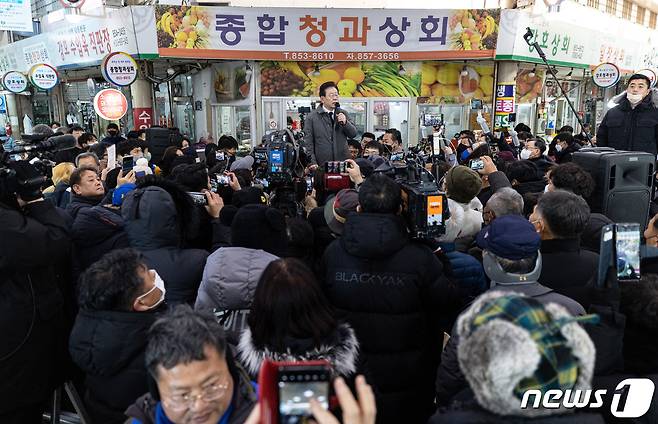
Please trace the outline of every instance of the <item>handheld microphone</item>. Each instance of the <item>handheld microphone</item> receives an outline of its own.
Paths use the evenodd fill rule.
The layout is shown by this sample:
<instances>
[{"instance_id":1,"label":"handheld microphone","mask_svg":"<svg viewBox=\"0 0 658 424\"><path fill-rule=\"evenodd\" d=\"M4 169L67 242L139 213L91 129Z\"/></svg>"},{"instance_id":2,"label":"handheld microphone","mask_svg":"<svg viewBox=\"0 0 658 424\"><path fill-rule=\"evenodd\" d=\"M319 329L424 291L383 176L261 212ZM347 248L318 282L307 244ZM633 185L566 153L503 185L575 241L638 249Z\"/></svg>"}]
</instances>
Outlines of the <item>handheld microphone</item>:
<instances>
[{"instance_id":1,"label":"handheld microphone","mask_svg":"<svg viewBox=\"0 0 658 424\"><path fill-rule=\"evenodd\" d=\"M334 105L335 109L334 110L334 115L335 117L338 113L342 113L343 112L339 112L340 104L339 102L335 102ZM340 122L339 121L340 125L345 125L345 122Z\"/></svg>"}]
</instances>

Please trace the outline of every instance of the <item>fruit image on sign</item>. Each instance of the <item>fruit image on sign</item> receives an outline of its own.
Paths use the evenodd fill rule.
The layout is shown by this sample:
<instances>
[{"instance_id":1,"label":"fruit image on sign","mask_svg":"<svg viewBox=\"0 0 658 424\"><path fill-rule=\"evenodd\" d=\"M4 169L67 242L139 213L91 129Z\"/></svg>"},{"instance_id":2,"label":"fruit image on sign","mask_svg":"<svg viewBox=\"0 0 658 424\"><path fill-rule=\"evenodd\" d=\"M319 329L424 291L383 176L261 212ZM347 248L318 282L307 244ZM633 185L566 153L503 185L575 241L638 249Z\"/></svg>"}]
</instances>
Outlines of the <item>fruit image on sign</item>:
<instances>
[{"instance_id":1,"label":"fruit image on sign","mask_svg":"<svg viewBox=\"0 0 658 424\"><path fill-rule=\"evenodd\" d=\"M133 58L129 54L121 52L114 52L109 54L104 58L101 66L102 74L106 81L117 86L129 86L137 79L137 64Z\"/></svg>"},{"instance_id":2,"label":"fruit image on sign","mask_svg":"<svg viewBox=\"0 0 658 424\"><path fill-rule=\"evenodd\" d=\"M113 89L105 89L98 92L94 98L93 104L95 112L103 119L110 121L122 119L121 118L126 114L128 109L128 105L126 97L119 90Z\"/></svg>"},{"instance_id":3,"label":"fruit image on sign","mask_svg":"<svg viewBox=\"0 0 658 424\"><path fill-rule=\"evenodd\" d=\"M459 50L492 50L496 48L498 32L498 22L500 18L500 10L487 10L471 9L469 10L458 10L450 18L449 24L452 34L450 40L452 48Z\"/></svg>"},{"instance_id":4,"label":"fruit image on sign","mask_svg":"<svg viewBox=\"0 0 658 424\"><path fill-rule=\"evenodd\" d=\"M432 62L422 62L422 82L420 96L428 98L427 103L440 104L466 104L472 99L482 99L484 103L491 103L494 86L493 76L494 72L493 64L471 65L466 66L462 63Z\"/></svg>"},{"instance_id":5,"label":"fruit image on sign","mask_svg":"<svg viewBox=\"0 0 658 424\"><path fill-rule=\"evenodd\" d=\"M416 97L420 95L421 75L418 62L405 62L403 67L400 62L334 62L330 63L320 62L270 62L262 62L261 81L261 95L266 96L290 96L313 97L319 95L318 89L323 83L331 81L336 83L341 97Z\"/></svg>"},{"instance_id":6,"label":"fruit image on sign","mask_svg":"<svg viewBox=\"0 0 658 424\"><path fill-rule=\"evenodd\" d=\"M183 49L205 49L209 48L210 37L209 32L210 18L206 8L195 6L188 6L184 5L179 7L163 6L156 6L156 28L158 41L158 45L163 47Z\"/></svg>"},{"instance_id":7,"label":"fruit image on sign","mask_svg":"<svg viewBox=\"0 0 658 424\"><path fill-rule=\"evenodd\" d=\"M16 71L9 71L2 76L2 86L7 90L13 93L21 93L27 90L28 85L28 81L26 77L21 73Z\"/></svg>"},{"instance_id":8,"label":"fruit image on sign","mask_svg":"<svg viewBox=\"0 0 658 424\"><path fill-rule=\"evenodd\" d=\"M32 67L29 72L30 82L37 88L43 90L49 90L55 87L59 80L58 74L55 68L50 65L46 64L37 64Z\"/></svg>"}]
</instances>

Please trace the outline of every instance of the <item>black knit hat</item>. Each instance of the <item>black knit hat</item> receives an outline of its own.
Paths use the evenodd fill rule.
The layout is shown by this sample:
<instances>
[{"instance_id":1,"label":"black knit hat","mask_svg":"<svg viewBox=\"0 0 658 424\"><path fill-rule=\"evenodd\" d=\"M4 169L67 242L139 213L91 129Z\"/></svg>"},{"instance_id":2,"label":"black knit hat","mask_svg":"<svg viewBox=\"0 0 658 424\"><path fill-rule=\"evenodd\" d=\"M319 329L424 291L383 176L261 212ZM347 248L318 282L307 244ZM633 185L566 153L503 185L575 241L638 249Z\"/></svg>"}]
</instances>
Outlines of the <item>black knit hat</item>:
<instances>
[{"instance_id":1,"label":"black knit hat","mask_svg":"<svg viewBox=\"0 0 658 424\"><path fill-rule=\"evenodd\" d=\"M232 246L256 249L261 249L275 255L280 256L284 255L287 249L286 221L283 213L276 209L262 205L256 205L252 204L243 206L238 210L233 219L231 225Z\"/></svg>"}]
</instances>

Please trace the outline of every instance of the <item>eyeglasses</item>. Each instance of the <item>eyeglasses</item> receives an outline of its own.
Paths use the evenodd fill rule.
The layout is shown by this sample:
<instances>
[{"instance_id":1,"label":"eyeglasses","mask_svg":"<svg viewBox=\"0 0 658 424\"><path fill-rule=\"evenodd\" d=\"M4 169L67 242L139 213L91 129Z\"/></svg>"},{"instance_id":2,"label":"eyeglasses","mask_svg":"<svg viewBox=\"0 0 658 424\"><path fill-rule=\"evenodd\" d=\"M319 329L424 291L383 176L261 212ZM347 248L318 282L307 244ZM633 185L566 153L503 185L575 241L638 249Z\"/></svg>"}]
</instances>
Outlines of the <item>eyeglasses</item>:
<instances>
[{"instance_id":1,"label":"eyeglasses","mask_svg":"<svg viewBox=\"0 0 658 424\"><path fill-rule=\"evenodd\" d=\"M170 409L174 411L181 411L189 409L195 404L198 399L202 399L206 403L214 402L224 397L229 386L228 382L223 384L217 383L213 384L202 389L201 393L197 395L188 394L180 395L174 395L170 396L166 399L163 399L163 403Z\"/></svg>"}]
</instances>

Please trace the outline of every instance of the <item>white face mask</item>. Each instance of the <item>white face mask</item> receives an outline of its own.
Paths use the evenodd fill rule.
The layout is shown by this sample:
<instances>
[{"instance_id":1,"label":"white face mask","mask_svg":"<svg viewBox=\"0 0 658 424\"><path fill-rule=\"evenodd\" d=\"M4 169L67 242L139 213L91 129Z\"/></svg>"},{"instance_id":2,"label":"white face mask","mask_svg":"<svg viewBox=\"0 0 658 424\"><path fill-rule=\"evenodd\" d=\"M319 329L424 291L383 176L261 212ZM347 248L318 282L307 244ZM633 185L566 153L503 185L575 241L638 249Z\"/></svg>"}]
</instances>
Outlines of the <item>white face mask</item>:
<instances>
[{"instance_id":1,"label":"white face mask","mask_svg":"<svg viewBox=\"0 0 658 424\"><path fill-rule=\"evenodd\" d=\"M142 295L137 298L138 301L143 298L147 296L157 288L162 292L160 299L153 305L149 306L148 305L148 309L153 309L160 305L164 300L166 291L164 282L159 275L156 270L148 270L153 272L155 275L155 283L154 287Z\"/></svg>"},{"instance_id":2,"label":"white face mask","mask_svg":"<svg viewBox=\"0 0 658 424\"><path fill-rule=\"evenodd\" d=\"M556 144L555 148L557 152L561 152L562 150L562 146L560 144Z\"/></svg>"},{"instance_id":3,"label":"white face mask","mask_svg":"<svg viewBox=\"0 0 658 424\"><path fill-rule=\"evenodd\" d=\"M528 150L527 149L523 149L520 153L520 156L522 160L528 160L530 157L532 153Z\"/></svg>"},{"instance_id":4,"label":"white face mask","mask_svg":"<svg viewBox=\"0 0 658 424\"><path fill-rule=\"evenodd\" d=\"M630 103L635 104L639 103L644 97L643 95L639 94L635 94L627 93L627 99L628 99Z\"/></svg>"},{"instance_id":5,"label":"white face mask","mask_svg":"<svg viewBox=\"0 0 658 424\"><path fill-rule=\"evenodd\" d=\"M150 152L146 152L145 154L144 152L144 156L150 163L151 159L151 155Z\"/></svg>"},{"instance_id":6,"label":"white face mask","mask_svg":"<svg viewBox=\"0 0 658 424\"><path fill-rule=\"evenodd\" d=\"M550 191L549 189L549 185L546 185L544 189L544 193L548 193Z\"/></svg>"}]
</instances>

